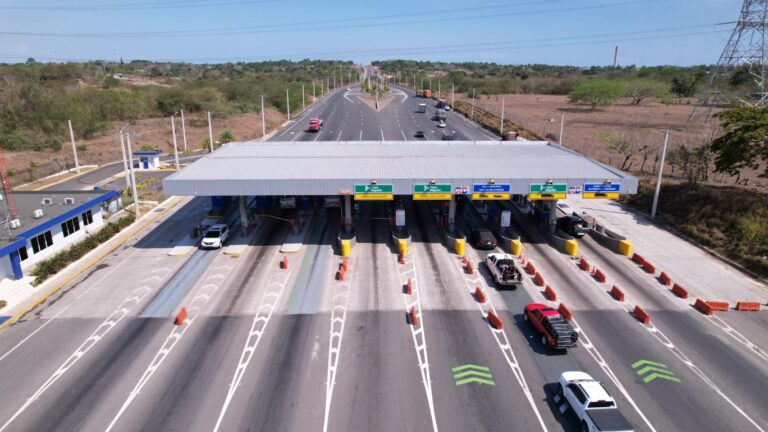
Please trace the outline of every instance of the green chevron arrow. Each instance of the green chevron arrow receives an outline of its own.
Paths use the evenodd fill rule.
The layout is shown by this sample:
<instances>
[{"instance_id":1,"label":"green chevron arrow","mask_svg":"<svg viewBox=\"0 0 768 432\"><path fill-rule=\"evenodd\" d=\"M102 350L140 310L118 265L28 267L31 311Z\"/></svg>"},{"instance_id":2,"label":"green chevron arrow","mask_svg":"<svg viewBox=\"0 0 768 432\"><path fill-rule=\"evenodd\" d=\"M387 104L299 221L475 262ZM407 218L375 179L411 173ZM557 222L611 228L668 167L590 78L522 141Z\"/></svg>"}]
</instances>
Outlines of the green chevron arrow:
<instances>
[{"instance_id":1,"label":"green chevron arrow","mask_svg":"<svg viewBox=\"0 0 768 432\"><path fill-rule=\"evenodd\" d=\"M658 378L680 383L682 381L675 376L673 372L669 370L665 364L647 360L639 360L632 364L632 368L635 369L637 374L643 378L644 383L648 383Z\"/></svg>"},{"instance_id":2,"label":"green chevron arrow","mask_svg":"<svg viewBox=\"0 0 768 432\"><path fill-rule=\"evenodd\" d=\"M481 384L483 384L495 386L495 382L492 379L492 375L490 372L490 368L484 366L469 364L459 366L452 369L454 381L456 385L462 385L474 382Z\"/></svg>"}]
</instances>

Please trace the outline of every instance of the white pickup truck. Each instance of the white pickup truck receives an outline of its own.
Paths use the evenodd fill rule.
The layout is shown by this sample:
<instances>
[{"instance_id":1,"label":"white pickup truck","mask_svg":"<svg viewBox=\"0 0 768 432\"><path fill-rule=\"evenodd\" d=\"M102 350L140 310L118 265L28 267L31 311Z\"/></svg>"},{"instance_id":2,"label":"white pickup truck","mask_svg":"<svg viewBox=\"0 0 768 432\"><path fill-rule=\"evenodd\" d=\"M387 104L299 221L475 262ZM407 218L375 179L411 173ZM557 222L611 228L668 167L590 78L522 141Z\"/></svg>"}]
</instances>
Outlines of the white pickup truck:
<instances>
[{"instance_id":1,"label":"white pickup truck","mask_svg":"<svg viewBox=\"0 0 768 432\"><path fill-rule=\"evenodd\" d=\"M492 274L495 281L499 286L515 286L522 283L522 274L518 268L512 256L508 254L498 253L489 253L486 258L486 264Z\"/></svg>"},{"instance_id":2,"label":"white pickup truck","mask_svg":"<svg viewBox=\"0 0 768 432\"><path fill-rule=\"evenodd\" d=\"M565 399L580 422L581 432L633 432L633 428L617 408L614 400L607 392L603 385L584 372L576 371L562 372L558 384L558 394L561 398Z\"/></svg>"}]
</instances>

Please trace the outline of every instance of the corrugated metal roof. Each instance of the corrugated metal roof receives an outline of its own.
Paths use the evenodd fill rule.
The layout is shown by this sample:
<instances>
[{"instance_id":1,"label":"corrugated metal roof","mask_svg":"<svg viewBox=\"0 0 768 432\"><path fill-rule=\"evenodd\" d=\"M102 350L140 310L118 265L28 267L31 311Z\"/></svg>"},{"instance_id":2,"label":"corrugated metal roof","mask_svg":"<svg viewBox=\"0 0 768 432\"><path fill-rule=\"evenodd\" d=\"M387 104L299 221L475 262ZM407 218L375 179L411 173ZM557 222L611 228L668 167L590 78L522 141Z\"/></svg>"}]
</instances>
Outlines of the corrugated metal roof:
<instances>
[{"instance_id":1,"label":"corrugated metal roof","mask_svg":"<svg viewBox=\"0 0 768 432\"><path fill-rule=\"evenodd\" d=\"M622 193L636 194L637 179L625 173L599 163L562 147L545 142L520 141L409 141L356 142L262 142L230 143L162 181L165 194L186 196L199 195L325 195L338 193L338 189L351 189L355 183L367 183L375 179L379 184L392 183L396 194L411 194L413 183L424 183L433 180L450 183L455 186L486 182L492 178L498 183L511 183L513 193L522 194L527 193L529 184L549 180L580 187L585 181L601 182L607 179L620 184Z\"/></svg>"}]
</instances>

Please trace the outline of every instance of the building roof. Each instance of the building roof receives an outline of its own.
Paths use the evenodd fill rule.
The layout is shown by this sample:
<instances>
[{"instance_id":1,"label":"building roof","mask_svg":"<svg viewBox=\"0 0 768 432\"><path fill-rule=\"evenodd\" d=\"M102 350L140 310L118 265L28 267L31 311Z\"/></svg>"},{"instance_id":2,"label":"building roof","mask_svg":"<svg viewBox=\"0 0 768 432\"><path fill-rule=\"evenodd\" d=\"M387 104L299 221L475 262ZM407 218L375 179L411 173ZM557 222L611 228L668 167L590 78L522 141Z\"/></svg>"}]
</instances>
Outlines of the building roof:
<instances>
[{"instance_id":1,"label":"building roof","mask_svg":"<svg viewBox=\"0 0 768 432\"><path fill-rule=\"evenodd\" d=\"M0 256L7 254L6 249L11 249L21 247L26 239L45 231L57 224L77 216L97 204L116 198L117 192L110 190L92 191L14 191L13 195L17 211L17 218L21 224L18 228L10 229L10 236L4 226L0 230ZM7 211L7 202L3 201L0 205L0 211L4 215ZM43 216L35 219L32 214L38 209L43 210ZM44 199L51 199L51 204L43 203Z\"/></svg>"},{"instance_id":2,"label":"building roof","mask_svg":"<svg viewBox=\"0 0 768 432\"><path fill-rule=\"evenodd\" d=\"M356 141L352 142L236 142L230 143L165 179L163 185L166 194L186 196L239 195L335 195L342 189L349 190L357 183L369 183L374 179L380 184L393 184L394 194L411 194L413 183L451 183L454 187L488 182L492 178L497 184L510 183L512 194L528 194L530 183L543 183L548 180L580 187L585 182L602 182L608 180L621 186L621 193L634 194L638 190L636 178L565 148L545 142L523 141L392 141L375 142Z\"/></svg>"}]
</instances>

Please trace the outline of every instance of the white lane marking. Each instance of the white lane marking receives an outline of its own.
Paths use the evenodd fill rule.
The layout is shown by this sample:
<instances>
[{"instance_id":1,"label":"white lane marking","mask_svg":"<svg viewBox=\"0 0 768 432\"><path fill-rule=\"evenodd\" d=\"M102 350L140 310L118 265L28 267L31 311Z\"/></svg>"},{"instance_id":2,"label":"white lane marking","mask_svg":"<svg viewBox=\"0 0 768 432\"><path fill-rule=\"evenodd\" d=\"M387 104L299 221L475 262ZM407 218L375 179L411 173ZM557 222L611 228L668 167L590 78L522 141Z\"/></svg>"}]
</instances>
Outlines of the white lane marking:
<instances>
[{"instance_id":1,"label":"white lane marking","mask_svg":"<svg viewBox=\"0 0 768 432\"><path fill-rule=\"evenodd\" d=\"M764 432L766 431L756 422L740 407L733 401L679 348L653 323L645 325L635 319L634 321L639 325L646 329L655 339L668 349L696 375L727 402L759 431ZM634 309L630 307L630 302L625 298L625 302L617 302L623 309L629 313ZM594 279L588 278L593 280L592 286L602 289Z\"/></svg>"},{"instance_id":2,"label":"white lane marking","mask_svg":"<svg viewBox=\"0 0 768 432\"><path fill-rule=\"evenodd\" d=\"M359 141L362 141L362 134L363 132L361 128L359 139Z\"/></svg>"},{"instance_id":3,"label":"white lane marking","mask_svg":"<svg viewBox=\"0 0 768 432\"><path fill-rule=\"evenodd\" d=\"M404 141L408 141L405 134L404 133L404 132L401 128L401 133L404 139Z\"/></svg>"},{"instance_id":4,"label":"white lane marking","mask_svg":"<svg viewBox=\"0 0 768 432\"><path fill-rule=\"evenodd\" d=\"M398 273L401 291L409 279L409 275L412 275L411 281L413 288L414 301L409 301L409 294L403 293L403 298L407 314L413 306L416 308L419 320L418 327L411 324L407 325L411 331L414 344L419 364L419 368L426 395L431 417L434 432L438 432L434 403L431 378L425 332L425 324L424 317L422 313L419 290L419 286L416 271L418 267L416 261L416 255L413 250L414 244L406 251L405 258L406 264L402 265L398 263L398 259L395 255L395 265L400 269Z\"/></svg>"},{"instance_id":5,"label":"white lane marking","mask_svg":"<svg viewBox=\"0 0 768 432\"><path fill-rule=\"evenodd\" d=\"M195 321L202 310L214 296L226 278L221 276L229 276L233 274L231 264L224 265L220 262L211 267L216 270L204 280L187 308L188 318L184 324L173 328L152 360L108 426L106 432L111 431L118 421L153 375ZM228 258L217 257L221 261ZM219 279L218 284L212 282Z\"/></svg>"},{"instance_id":6,"label":"white lane marking","mask_svg":"<svg viewBox=\"0 0 768 432\"><path fill-rule=\"evenodd\" d=\"M344 98L345 99L352 103L356 103L356 102L349 98L348 95L351 92L347 91L346 91L343 96Z\"/></svg>"},{"instance_id":7,"label":"white lane marking","mask_svg":"<svg viewBox=\"0 0 768 432\"><path fill-rule=\"evenodd\" d=\"M322 133L321 131L318 131L316 134L315 138L312 140L313 142L317 141Z\"/></svg>"},{"instance_id":8,"label":"white lane marking","mask_svg":"<svg viewBox=\"0 0 768 432\"><path fill-rule=\"evenodd\" d=\"M535 403L532 393L525 379L524 375L504 329L500 330L495 330L489 323L488 327L493 335L507 362L536 416L543 431L548 430L539 410ZM494 314L498 314L489 294L485 305L478 302L474 301L474 293L473 286L481 286L486 293L490 293L489 287L477 268L473 275L467 274L464 270L463 263L457 260L455 262L467 290L467 292L472 298L484 318L486 318L488 313L492 311Z\"/></svg>"},{"instance_id":9,"label":"white lane marking","mask_svg":"<svg viewBox=\"0 0 768 432\"><path fill-rule=\"evenodd\" d=\"M301 135L302 137L304 131L299 131L301 132L296 133L294 137L291 140L291 142L293 142L297 140Z\"/></svg>"},{"instance_id":10,"label":"white lane marking","mask_svg":"<svg viewBox=\"0 0 768 432\"><path fill-rule=\"evenodd\" d=\"M396 95L401 96L404 98L401 100L401 104L407 101L408 95L404 92L398 89L394 89L393 87L392 92L398 94Z\"/></svg>"},{"instance_id":11,"label":"white lane marking","mask_svg":"<svg viewBox=\"0 0 768 432\"><path fill-rule=\"evenodd\" d=\"M342 135L343 129L339 131L339 134L336 141L338 142L338 140L339 142Z\"/></svg>"},{"instance_id":12,"label":"white lane marking","mask_svg":"<svg viewBox=\"0 0 768 432\"><path fill-rule=\"evenodd\" d=\"M347 262L351 267L347 277L342 281L337 282L334 288L333 305L331 316L326 388L326 398L323 427L323 431L327 432L333 393L336 382L336 377L344 329L351 288L351 282L354 269L355 268L350 257ZM335 277L336 269L334 266L333 274Z\"/></svg>"},{"instance_id":13,"label":"white lane marking","mask_svg":"<svg viewBox=\"0 0 768 432\"><path fill-rule=\"evenodd\" d=\"M247 368L266 329L276 307L285 290L287 283L290 279L292 271L288 271L287 274L280 272L276 273L271 279L262 297L260 305L254 318L244 345L239 361L237 365L224 402L214 428L214 432L218 431L228 408L239 386ZM271 268L276 268L278 254L276 253Z\"/></svg>"},{"instance_id":14,"label":"white lane marking","mask_svg":"<svg viewBox=\"0 0 768 432\"><path fill-rule=\"evenodd\" d=\"M754 343L745 336L739 332L716 315L704 316L705 319L722 330L727 334L753 352L759 357L768 362L768 352L767 352L759 346Z\"/></svg>"},{"instance_id":15,"label":"white lane marking","mask_svg":"<svg viewBox=\"0 0 768 432\"><path fill-rule=\"evenodd\" d=\"M7 427L60 378L79 360L84 357L87 353L127 316L130 310L141 302L152 290L149 286L144 285L133 290L130 295L121 302L118 306L94 331L59 367L43 384L0 428L0 432L4 431Z\"/></svg>"},{"instance_id":16,"label":"white lane marking","mask_svg":"<svg viewBox=\"0 0 768 432\"><path fill-rule=\"evenodd\" d=\"M386 141L385 140L383 132L383 129L380 129L382 140L382 141Z\"/></svg>"}]
</instances>

